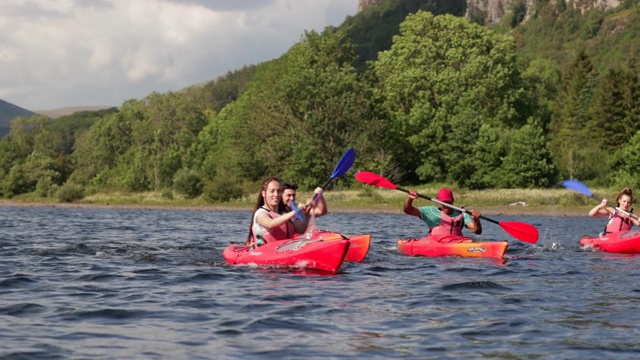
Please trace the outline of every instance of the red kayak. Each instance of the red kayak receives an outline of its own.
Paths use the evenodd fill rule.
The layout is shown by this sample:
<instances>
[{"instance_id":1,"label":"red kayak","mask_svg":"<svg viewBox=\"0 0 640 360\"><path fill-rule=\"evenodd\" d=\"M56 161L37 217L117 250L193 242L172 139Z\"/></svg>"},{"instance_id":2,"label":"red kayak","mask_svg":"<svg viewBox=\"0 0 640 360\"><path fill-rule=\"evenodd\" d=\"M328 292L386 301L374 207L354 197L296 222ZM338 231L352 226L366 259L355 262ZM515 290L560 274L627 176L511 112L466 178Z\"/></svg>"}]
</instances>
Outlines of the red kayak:
<instances>
[{"instance_id":1,"label":"red kayak","mask_svg":"<svg viewBox=\"0 0 640 360\"><path fill-rule=\"evenodd\" d=\"M232 265L237 265L241 264L248 265L252 264L258 266L291 268L304 269L315 269L329 272L336 273L339 269L349 248L349 241L345 240L324 242L326 241L298 239L291 239L272 242L253 249L243 244L230 244L223 252L223 256L227 262Z\"/></svg>"},{"instance_id":2,"label":"red kayak","mask_svg":"<svg viewBox=\"0 0 640 360\"><path fill-rule=\"evenodd\" d=\"M466 236L448 235L444 236L429 236L418 239L402 239L398 240L398 250L400 253L412 256L425 256L429 257L448 256L475 257L502 258L508 246L508 241L478 242Z\"/></svg>"},{"instance_id":3,"label":"red kayak","mask_svg":"<svg viewBox=\"0 0 640 360\"><path fill-rule=\"evenodd\" d=\"M314 240L333 241L340 240L349 240L349 248L344 261L355 262L362 262L367 255L370 247L371 235L367 234L353 235L346 235L338 233L320 230L312 235L311 239ZM302 234L296 236L298 239Z\"/></svg>"},{"instance_id":4,"label":"red kayak","mask_svg":"<svg viewBox=\"0 0 640 360\"><path fill-rule=\"evenodd\" d=\"M584 247L586 246L590 246L597 250L613 253L632 254L640 253L640 231L634 230L626 231L606 234L602 236L598 237L585 236L580 239L580 245Z\"/></svg>"}]
</instances>

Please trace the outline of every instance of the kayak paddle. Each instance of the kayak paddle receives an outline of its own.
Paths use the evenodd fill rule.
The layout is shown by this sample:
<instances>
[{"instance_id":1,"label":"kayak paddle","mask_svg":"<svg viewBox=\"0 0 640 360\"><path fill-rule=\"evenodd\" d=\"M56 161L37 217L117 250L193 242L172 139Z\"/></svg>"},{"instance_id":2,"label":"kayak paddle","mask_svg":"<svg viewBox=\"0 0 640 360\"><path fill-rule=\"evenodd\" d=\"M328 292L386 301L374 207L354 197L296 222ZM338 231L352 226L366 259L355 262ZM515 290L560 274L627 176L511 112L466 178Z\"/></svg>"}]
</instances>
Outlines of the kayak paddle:
<instances>
[{"instance_id":1,"label":"kayak paddle","mask_svg":"<svg viewBox=\"0 0 640 360\"><path fill-rule=\"evenodd\" d=\"M343 155L339 161L330 177L327 181L322 187L323 190L327 185L334 179L345 174L351 167L355 160L355 152L354 148L349 148Z\"/></svg>"},{"instance_id":2,"label":"kayak paddle","mask_svg":"<svg viewBox=\"0 0 640 360\"><path fill-rule=\"evenodd\" d=\"M355 160L355 156L356 156L354 148L349 148L342 156L330 177L325 184L321 188L323 192L327 185L328 186L330 182L336 178L345 174L351 167ZM315 221L315 215L312 213L309 223L305 232L304 237L310 240L318 230ZM313 202L307 205L311 205L314 209L316 205L318 200L322 195L322 191L318 194L315 194L313 198Z\"/></svg>"},{"instance_id":3,"label":"kayak paddle","mask_svg":"<svg viewBox=\"0 0 640 360\"><path fill-rule=\"evenodd\" d=\"M586 196L591 197L601 202L602 198L599 197L592 193L590 189L583 183L578 180L574 179L567 179L562 182L563 187L581 194ZM607 205L613 208L617 211L633 218L637 220L639 219L637 216L611 204L611 203L607 202Z\"/></svg>"},{"instance_id":4,"label":"kayak paddle","mask_svg":"<svg viewBox=\"0 0 640 360\"><path fill-rule=\"evenodd\" d=\"M525 223L510 221L505 221L499 222L481 215L480 218L498 225L509 234L515 238L524 242L535 244L538 240L539 235L538 231L534 226ZM363 183L384 188L399 190L409 194L409 191L394 184L387 179L377 174L366 171L361 171L355 174L355 179ZM420 197L447 207L469 214L471 214L471 211L434 199L422 194L417 194Z\"/></svg>"},{"instance_id":5,"label":"kayak paddle","mask_svg":"<svg viewBox=\"0 0 640 360\"><path fill-rule=\"evenodd\" d=\"M349 148L342 156L330 177L326 182L321 188L323 191L329 185L331 181L340 176L344 175L351 167L355 160L355 156L356 156L354 148ZM315 194L313 200L313 204L314 206L320 194Z\"/></svg>"}]
</instances>

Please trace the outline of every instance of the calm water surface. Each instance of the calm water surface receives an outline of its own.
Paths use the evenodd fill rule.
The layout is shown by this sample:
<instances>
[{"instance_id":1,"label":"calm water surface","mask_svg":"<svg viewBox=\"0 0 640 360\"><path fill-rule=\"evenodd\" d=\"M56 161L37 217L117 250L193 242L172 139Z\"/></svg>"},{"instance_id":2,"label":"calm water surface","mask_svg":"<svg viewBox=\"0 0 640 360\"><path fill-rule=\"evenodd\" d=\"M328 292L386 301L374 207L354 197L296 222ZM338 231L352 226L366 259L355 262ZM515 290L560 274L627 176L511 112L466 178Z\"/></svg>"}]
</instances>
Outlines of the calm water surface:
<instances>
[{"instance_id":1,"label":"calm water surface","mask_svg":"<svg viewBox=\"0 0 640 360\"><path fill-rule=\"evenodd\" d=\"M395 252L397 238L422 236L426 227L416 218L400 214L330 214L317 220L320 228L349 234L372 233L372 249L363 264L347 264L338 275L227 266L220 253L229 242L245 239L250 212L43 208L0 206L0 358L23 359L197 359L402 358L425 359L640 359L640 257L593 252L580 249L578 241L582 235L599 233L605 220L585 217L491 217L497 219L527 222L540 229L541 239L535 246L512 239L498 226L485 221L481 240L508 239L510 243L505 260L408 257Z\"/></svg>"}]
</instances>

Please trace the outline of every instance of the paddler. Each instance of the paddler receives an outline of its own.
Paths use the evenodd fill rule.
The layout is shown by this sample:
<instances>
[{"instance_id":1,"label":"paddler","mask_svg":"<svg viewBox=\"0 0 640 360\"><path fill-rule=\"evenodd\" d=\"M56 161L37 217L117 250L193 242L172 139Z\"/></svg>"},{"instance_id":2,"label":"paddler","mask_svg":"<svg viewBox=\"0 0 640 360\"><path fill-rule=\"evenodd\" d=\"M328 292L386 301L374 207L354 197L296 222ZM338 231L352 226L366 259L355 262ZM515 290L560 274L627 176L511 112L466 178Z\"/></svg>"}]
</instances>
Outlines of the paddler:
<instances>
[{"instance_id":1,"label":"paddler","mask_svg":"<svg viewBox=\"0 0 640 360\"><path fill-rule=\"evenodd\" d=\"M313 199L308 200L307 204L311 204L305 206L305 210L307 210L310 215L313 210L313 214L317 217L327 214L328 210L327 206L326 201L322 195L323 190L318 186L314 191L314 197L318 197L317 203L313 204ZM290 200L296 201L296 194L298 186L294 183L289 183L285 182L284 184L283 201L290 211Z\"/></svg>"},{"instance_id":2,"label":"paddler","mask_svg":"<svg viewBox=\"0 0 640 360\"><path fill-rule=\"evenodd\" d=\"M303 233L306 229L307 221L295 222L291 220L302 215L287 208L283 201L283 195L284 187L282 181L276 177L269 177L263 181L252 215L251 223L247 240L247 245L255 246L259 246L272 241L288 239L292 238L295 233Z\"/></svg>"},{"instance_id":3,"label":"paddler","mask_svg":"<svg viewBox=\"0 0 640 360\"><path fill-rule=\"evenodd\" d=\"M601 203L590 210L589 215L593 217L603 217L608 216L609 220L605 228L604 234L631 230L633 225L640 226L640 221L632 215L627 215L632 213L633 195L632 190L628 188L623 188L616 198L617 206L621 211L618 210L609 206L607 199L602 199Z\"/></svg>"},{"instance_id":4,"label":"paddler","mask_svg":"<svg viewBox=\"0 0 640 360\"><path fill-rule=\"evenodd\" d=\"M480 221L480 213L475 210L471 210L471 214L464 213L446 206L439 207L433 206L426 206L418 208L413 206L413 201L418 198L418 193L412 189L408 191L408 196L404 206L404 211L406 214L418 217L425 222L430 229L430 235L457 235L462 236L462 230L464 226L474 233L478 235L482 233L482 227ZM437 199L442 202L453 205L454 199L452 191L447 188L443 188L438 191Z\"/></svg>"}]
</instances>

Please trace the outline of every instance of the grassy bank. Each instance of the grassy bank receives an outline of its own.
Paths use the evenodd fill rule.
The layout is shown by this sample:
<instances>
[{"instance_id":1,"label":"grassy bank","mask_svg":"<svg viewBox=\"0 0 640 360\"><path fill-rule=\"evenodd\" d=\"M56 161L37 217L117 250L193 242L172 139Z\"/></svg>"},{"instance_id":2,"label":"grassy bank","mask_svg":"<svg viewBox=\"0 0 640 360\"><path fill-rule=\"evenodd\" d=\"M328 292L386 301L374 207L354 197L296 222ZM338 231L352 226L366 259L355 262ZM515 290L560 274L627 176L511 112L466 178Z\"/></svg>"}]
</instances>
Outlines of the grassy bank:
<instances>
[{"instance_id":1,"label":"grassy bank","mask_svg":"<svg viewBox=\"0 0 640 360\"><path fill-rule=\"evenodd\" d=\"M457 206L477 209L485 215L505 214L518 215L586 215L589 209L598 203L595 199L584 196L565 189L497 189L476 191L453 188ZM34 195L25 195L9 200L3 200L2 204L55 206L62 207L70 206L85 207L129 207L191 209L213 210L222 209L249 211L256 201L256 195L247 196L229 202L209 203L201 199L185 199L175 194L164 192L146 192L133 194L119 193L107 193L92 195L74 203L68 204L57 203L51 199L35 197ZM400 213L407 194L397 190L380 189L370 186L364 186L349 190L326 190L325 195L331 212L381 212ZM420 193L435 198L439 187L422 186L415 189ZM617 190L599 189L590 189L597 194L613 200L617 194ZM311 192L299 192L298 203L311 197ZM413 204L417 206L434 205L434 203L423 199L419 199Z\"/></svg>"}]
</instances>

